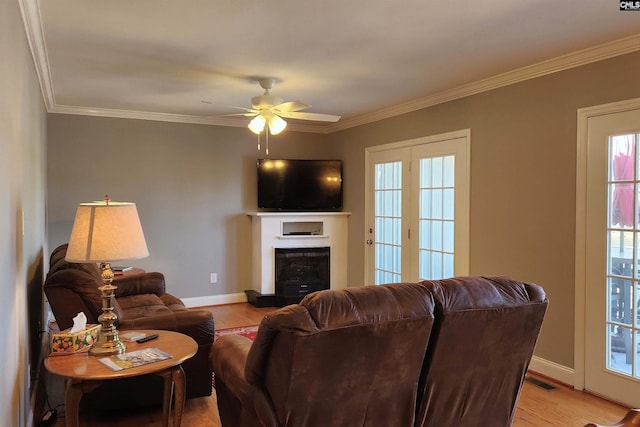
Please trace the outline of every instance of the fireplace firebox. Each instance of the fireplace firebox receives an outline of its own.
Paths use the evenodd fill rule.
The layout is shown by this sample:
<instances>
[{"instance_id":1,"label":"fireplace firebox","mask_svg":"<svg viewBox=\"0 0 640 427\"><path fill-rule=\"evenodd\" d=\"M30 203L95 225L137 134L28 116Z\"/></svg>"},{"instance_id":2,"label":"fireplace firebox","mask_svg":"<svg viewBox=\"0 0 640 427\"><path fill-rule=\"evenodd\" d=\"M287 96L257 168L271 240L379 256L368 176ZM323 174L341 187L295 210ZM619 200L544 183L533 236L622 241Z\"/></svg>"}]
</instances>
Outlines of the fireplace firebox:
<instances>
[{"instance_id":1,"label":"fireplace firebox","mask_svg":"<svg viewBox=\"0 0 640 427\"><path fill-rule=\"evenodd\" d=\"M304 248L275 248L275 294L277 305L286 305L300 302L303 297L310 293L330 288L330 247L306 247Z\"/></svg>"}]
</instances>

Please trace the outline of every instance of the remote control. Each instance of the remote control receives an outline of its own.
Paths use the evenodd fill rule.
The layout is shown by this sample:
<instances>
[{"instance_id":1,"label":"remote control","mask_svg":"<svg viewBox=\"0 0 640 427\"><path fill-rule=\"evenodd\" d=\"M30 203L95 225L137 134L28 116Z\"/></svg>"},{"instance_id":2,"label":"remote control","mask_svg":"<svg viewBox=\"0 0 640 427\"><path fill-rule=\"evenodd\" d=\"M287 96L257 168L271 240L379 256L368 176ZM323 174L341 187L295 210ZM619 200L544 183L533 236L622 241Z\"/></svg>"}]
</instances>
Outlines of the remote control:
<instances>
[{"instance_id":1,"label":"remote control","mask_svg":"<svg viewBox=\"0 0 640 427\"><path fill-rule=\"evenodd\" d=\"M157 338L160 336L157 334L153 334L136 340L137 343L143 343Z\"/></svg>"}]
</instances>

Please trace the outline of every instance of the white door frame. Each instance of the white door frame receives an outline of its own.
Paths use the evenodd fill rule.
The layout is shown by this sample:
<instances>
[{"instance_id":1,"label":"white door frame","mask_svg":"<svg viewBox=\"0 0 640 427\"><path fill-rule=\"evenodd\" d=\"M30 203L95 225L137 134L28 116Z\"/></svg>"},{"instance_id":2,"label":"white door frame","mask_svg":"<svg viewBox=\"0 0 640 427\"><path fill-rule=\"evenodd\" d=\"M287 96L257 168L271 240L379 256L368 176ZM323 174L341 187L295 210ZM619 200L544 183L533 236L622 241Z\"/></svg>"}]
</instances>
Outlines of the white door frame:
<instances>
[{"instance_id":1,"label":"white door frame","mask_svg":"<svg viewBox=\"0 0 640 427\"><path fill-rule=\"evenodd\" d=\"M461 138L466 138L467 144L466 163L464 167L468 171L467 178L465 185L468 190L464 196L470 202L470 179L471 173L470 166L471 158L470 154L471 140L471 129L467 128L462 130L401 141L384 144L365 148L365 219L364 224L365 230L364 237L369 238L367 214L372 203L369 190L371 184L369 176L370 162L370 153L414 146ZM469 258L469 246L468 242L469 236L469 231L468 227L470 204L467 202L466 215L466 222L460 225L463 227L462 231L467 234L466 248L460 253L461 257L460 261L468 272ZM366 285L374 283L373 279L368 272L373 271L369 257L365 255L364 271L365 283Z\"/></svg>"},{"instance_id":2,"label":"white door frame","mask_svg":"<svg viewBox=\"0 0 640 427\"><path fill-rule=\"evenodd\" d=\"M577 151L576 174L576 204L575 281L574 354L574 375L573 384L575 389L583 390L585 386L585 358L586 284L586 269L587 261L586 257L587 181L588 139L588 120L593 117L632 110L640 109L640 98L591 107L579 109L577 113Z\"/></svg>"}]
</instances>

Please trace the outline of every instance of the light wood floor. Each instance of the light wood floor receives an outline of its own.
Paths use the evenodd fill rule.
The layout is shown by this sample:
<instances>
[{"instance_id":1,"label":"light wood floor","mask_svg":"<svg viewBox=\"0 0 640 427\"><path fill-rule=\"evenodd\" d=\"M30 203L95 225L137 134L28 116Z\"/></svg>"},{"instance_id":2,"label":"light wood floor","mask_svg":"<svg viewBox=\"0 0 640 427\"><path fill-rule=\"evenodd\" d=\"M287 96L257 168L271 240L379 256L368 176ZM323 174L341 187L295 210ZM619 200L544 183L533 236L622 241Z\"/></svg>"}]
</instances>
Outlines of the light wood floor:
<instances>
[{"instance_id":1,"label":"light wood floor","mask_svg":"<svg viewBox=\"0 0 640 427\"><path fill-rule=\"evenodd\" d=\"M590 422L605 424L612 424L621 420L628 409L586 393L581 392L530 372L530 375L557 387L554 391L549 391L525 381L513 426L518 427L543 427L547 426L562 427L581 427ZM258 324L264 315L273 308L256 308L247 303L208 307L204 307L212 312L217 330L234 327ZM161 408L115 414L106 419L85 414L81 414L81 425L95 427L119 426L124 427L152 427L161 426ZM191 399L186 402L182 423L183 427L221 427L214 394L210 397ZM64 427L65 422L64 418L58 418L54 427Z\"/></svg>"}]
</instances>

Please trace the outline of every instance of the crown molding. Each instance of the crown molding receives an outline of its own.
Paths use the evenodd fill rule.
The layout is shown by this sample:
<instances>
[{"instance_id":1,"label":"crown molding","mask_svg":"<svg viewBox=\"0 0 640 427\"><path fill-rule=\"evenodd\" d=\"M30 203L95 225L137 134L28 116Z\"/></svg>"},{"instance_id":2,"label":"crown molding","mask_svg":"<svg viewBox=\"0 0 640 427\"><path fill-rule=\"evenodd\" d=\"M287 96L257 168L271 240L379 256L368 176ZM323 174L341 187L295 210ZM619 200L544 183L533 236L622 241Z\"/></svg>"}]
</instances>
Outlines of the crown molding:
<instances>
[{"instance_id":1,"label":"crown molding","mask_svg":"<svg viewBox=\"0 0 640 427\"><path fill-rule=\"evenodd\" d=\"M640 34L580 50L557 58L538 63L410 101L364 114L343 119L337 123L323 124L308 124L288 123L288 130L313 133L331 133L401 115L446 102L561 71L640 50ZM26 34L34 61L46 108L49 113L55 113L136 119L237 127L243 127L247 124L231 118L213 118L175 114L60 105L56 105L50 70L41 23L38 0L18 0L23 19Z\"/></svg>"},{"instance_id":2,"label":"crown molding","mask_svg":"<svg viewBox=\"0 0 640 427\"><path fill-rule=\"evenodd\" d=\"M45 106L48 112L55 104L55 100L48 58L46 52L45 43L41 24L39 4L37 0L18 0L27 39L35 65L35 70L40 84Z\"/></svg>"},{"instance_id":3,"label":"crown molding","mask_svg":"<svg viewBox=\"0 0 640 427\"><path fill-rule=\"evenodd\" d=\"M50 113L104 117L122 118L157 121L198 124L227 126L236 127L246 126L235 119L229 118L213 118L178 114L138 111L117 109L84 107L64 105L55 105L50 109Z\"/></svg>"},{"instance_id":4,"label":"crown molding","mask_svg":"<svg viewBox=\"0 0 640 427\"><path fill-rule=\"evenodd\" d=\"M458 87L377 111L346 119L329 126L329 133L354 127L397 116L439 104L539 77L606 59L640 50L640 34L638 34L578 51L552 59L544 61L464 85Z\"/></svg>"}]
</instances>

